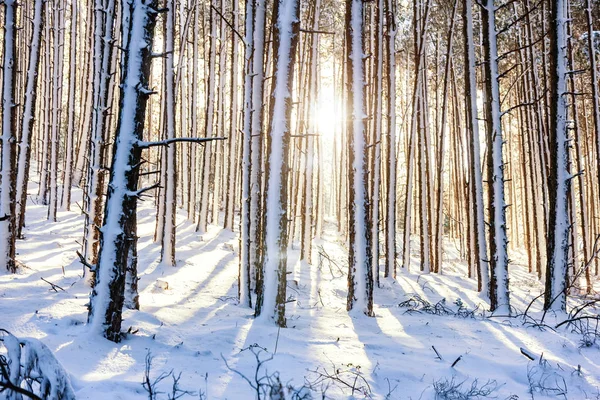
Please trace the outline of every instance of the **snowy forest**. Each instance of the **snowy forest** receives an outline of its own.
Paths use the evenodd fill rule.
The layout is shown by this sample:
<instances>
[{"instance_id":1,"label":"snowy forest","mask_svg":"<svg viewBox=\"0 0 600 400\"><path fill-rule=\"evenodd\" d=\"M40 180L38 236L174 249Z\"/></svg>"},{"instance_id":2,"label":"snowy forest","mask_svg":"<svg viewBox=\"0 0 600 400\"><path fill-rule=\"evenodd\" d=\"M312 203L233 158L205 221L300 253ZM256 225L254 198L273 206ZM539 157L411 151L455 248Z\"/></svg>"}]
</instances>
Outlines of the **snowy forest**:
<instances>
[{"instance_id":1,"label":"snowy forest","mask_svg":"<svg viewBox=\"0 0 600 400\"><path fill-rule=\"evenodd\" d=\"M0 0L0 399L278 399L600 399L600 1L589 0Z\"/></svg>"}]
</instances>

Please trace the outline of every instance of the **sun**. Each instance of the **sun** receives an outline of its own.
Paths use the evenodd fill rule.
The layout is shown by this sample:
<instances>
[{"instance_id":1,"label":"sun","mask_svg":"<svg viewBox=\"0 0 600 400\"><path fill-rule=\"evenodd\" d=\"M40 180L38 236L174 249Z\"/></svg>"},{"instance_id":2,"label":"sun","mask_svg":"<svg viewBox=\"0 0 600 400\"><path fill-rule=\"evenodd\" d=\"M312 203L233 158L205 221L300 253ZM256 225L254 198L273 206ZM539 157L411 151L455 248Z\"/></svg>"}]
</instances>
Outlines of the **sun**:
<instances>
[{"instance_id":1,"label":"sun","mask_svg":"<svg viewBox=\"0 0 600 400\"><path fill-rule=\"evenodd\" d=\"M317 133L326 139L332 139L340 129L340 116L341 108L339 103L332 91L326 90L322 90L319 96L314 113L314 118L316 118L316 125Z\"/></svg>"}]
</instances>

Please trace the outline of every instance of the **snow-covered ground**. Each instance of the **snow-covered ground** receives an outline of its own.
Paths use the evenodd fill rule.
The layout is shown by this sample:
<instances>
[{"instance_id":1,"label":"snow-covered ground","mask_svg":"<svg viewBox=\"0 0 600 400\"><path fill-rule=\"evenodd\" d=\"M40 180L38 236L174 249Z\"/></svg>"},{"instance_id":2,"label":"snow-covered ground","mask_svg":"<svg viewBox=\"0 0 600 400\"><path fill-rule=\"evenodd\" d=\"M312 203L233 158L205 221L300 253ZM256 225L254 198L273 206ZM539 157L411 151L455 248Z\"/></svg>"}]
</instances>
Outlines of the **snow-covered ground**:
<instances>
[{"instance_id":1,"label":"snow-covered ground","mask_svg":"<svg viewBox=\"0 0 600 400\"><path fill-rule=\"evenodd\" d=\"M444 276L399 273L397 281L382 279L382 288L375 290L375 318L349 316L345 309L346 300L345 251L330 223L323 240L314 242L314 266L298 262L298 251L291 249L287 312L288 328L280 330L253 320L253 310L236 305L238 260L236 235L212 225L205 235L196 234L194 225L179 214L177 234L177 268L159 265L160 247L152 241L155 211L150 203L141 203L139 217L139 263L141 311L125 311L123 331L131 331L119 345L86 333L88 290L79 278L82 268L74 252L80 248L83 220L75 204L71 212L59 212L57 224L46 222L47 207L30 202L27 213L26 239L18 242L18 260L25 265L17 275L0 275L0 326L19 337L39 338L50 348L69 373L78 399L148 399L142 386L147 352L153 356L151 379L171 370L181 374L180 387L203 394L205 399L254 399L250 385L231 368L253 380L257 362L249 347L256 344L264 348L259 355L263 360L276 351L272 360L263 364L258 377L278 372L282 382L298 387L310 383L315 389L325 388L329 399L349 398L353 391L341 381L370 392L373 398L408 399L433 399L444 383L463 383L460 389L465 393L473 384L493 389L488 398L537 399L545 398L600 399L600 339L591 347L582 347L582 336L562 326L555 331L523 324L523 318L490 317L484 300L477 294L475 281L465 277L466 264L459 261L454 243L446 242ZM543 286L516 261L510 265L512 305L523 312L532 298L540 293ZM474 318L413 312L399 304L416 295L435 305L441 314L446 310L474 311ZM157 385L160 391L169 392L173 381L169 377ZM565 317L550 315L544 321L552 327ZM537 301L529 314L538 320L540 305ZM41 277L65 289L55 291ZM324 251L338 266L317 255ZM321 374L336 375L340 380L322 379ZM521 347L534 357L532 362L521 353ZM355 398L367 397L358 390L354 391Z\"/></svg>"}]
</instances>

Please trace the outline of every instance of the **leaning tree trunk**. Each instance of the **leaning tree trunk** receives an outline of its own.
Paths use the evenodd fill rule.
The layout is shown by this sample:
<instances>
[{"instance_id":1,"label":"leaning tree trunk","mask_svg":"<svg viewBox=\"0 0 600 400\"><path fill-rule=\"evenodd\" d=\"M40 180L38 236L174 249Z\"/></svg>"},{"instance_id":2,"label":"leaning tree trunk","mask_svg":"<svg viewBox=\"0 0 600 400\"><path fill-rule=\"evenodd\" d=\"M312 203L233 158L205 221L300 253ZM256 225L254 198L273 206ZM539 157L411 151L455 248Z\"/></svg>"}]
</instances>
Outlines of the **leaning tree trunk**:
<instances>
[{"instance_id":1,"label":"leaning tree trunk","mask_svg":"<svg viewBox=\"0 0 600 400\"><path fill-rule=\"evenodd\" d=\"M33 133L35 118L35 108L37 96L41 40L45 14L44 11L44 0L36 0L34 7L33 31L30 45L29 62L27 72L25 98L22 119L17 168L16 193L16 207L15 216L17 219L16 227L17 233L17 237L22 237L22 229L25 224L25 217L27 194L27 186L29 179L31 152L31 140Z\"/></svg>"},{"instance_id":2,"label":"leaning tree trunk","mask_svg":"<svg viewBox=\"0 0 600 400\"><path fill-rule=\"evenodd\" d=\"M127 43L124 43L123 76L121 84L119 116L113 149L113 153L103 226L101 232L96 278L95 285L90 298L88 323L93 331L103 334L107 339L117 342L121 339L122 308L124 297L126 268L132 261L129 257L137 242L135 231L136 202L141 193L138 189L139 168L141 159L143 132L147 100L151 90L148 88L152 57L152 46L156 16L157 0L133 0L130 6L131 20L127 36Z\"/></svg>"},{"instance_id":3,"label":"leaning tree trunk","mask_svg":"<svg viewBox=\"0 0 600 400\"><path fill-rule=\"evenodd\" d=\"M489 231L490 239L490 303L492 311L509 314L510 312L508 281L508 262L506 225L504 183L503 141L500 114L500 98L498 77L497 47L495 21L495 8L493 0L485 0L482 10L482 22L485 69L486 122L488 141L488 174L490 214L490 227Z\"/></svg>"},{"instance_id":4,"label":"leaning tree trunk","mask_svg":"<svg viewBox=\"0 0 600 400\"><path fill-rule=\"evenodd\" d=\"M548 251L544 308L557 311L566 311L566 296L567 266L569 262L569 237L570 227L568 211L568 202L571 177L569 171L569 141L567 129L567 85L566 81L567 67L567 23L566 2L562 0L553 0L551 10L550 45L550 83L551 97L550 120L550 138L551 164L548 188L549 194L549 213L548 238L547 243Z\"/></svg>"},{"instance_id":5,"label":"leaning tree trunk","mask_svg":"<svg viewBox=\"0 0 600 400\"><path fill-rule=\"evenodd\" d=\"M349 235L350 239L347 307L347 311L356 310L369 316L373 316L373 288L372 261L370 244L370 234L367 199L367 153L366 149L367 137L365 126L365 75L363 61L363 0L346 0L346 22L345 33L347 48L347 70L348 88L347 101L349 113L347 125L347 132L349 140L349 223Z\"/></svg>"},{"instance_id":6,"label":"leaning tree trunk","mask_svg":"<svg viewBox=\"0 0 600 400\"><path fill-rule=\"evenodd\" d=\"M269 137L266 164L267 177L266 190L266 203L264 264L263 268L264 274L262 298L257 299L256 313L263 320L274 320L278 326L285 327L286 323L285 315L287 267L287 228L288 216L287 210L288 196L287 189L288 167L287 169L290 137L289 124L292 107L291 97L299 27L299 0L277 0L274 5L273 16L273 47L274 51L273 68L274 81L271 94Z\"/></svg>"},{"instance_id":7,"label":"leaning tree trunk","mask_svg":"<svg viewBox=\"0 0 600 400\"><path fill-rule=\"evenodd\" d=\"M16 42L17 24L17 0L4 0L4 22L2 76L2 86L1 113L2 118L0 142L1 154L0 177L0 265L5 265L9 272L16 272L15 252L16 230L16 221L15 212L16 202L15 183L16 139L17 117L17 108L15 96L16 92L17 64Z\"/></svg>"}]
</instances>

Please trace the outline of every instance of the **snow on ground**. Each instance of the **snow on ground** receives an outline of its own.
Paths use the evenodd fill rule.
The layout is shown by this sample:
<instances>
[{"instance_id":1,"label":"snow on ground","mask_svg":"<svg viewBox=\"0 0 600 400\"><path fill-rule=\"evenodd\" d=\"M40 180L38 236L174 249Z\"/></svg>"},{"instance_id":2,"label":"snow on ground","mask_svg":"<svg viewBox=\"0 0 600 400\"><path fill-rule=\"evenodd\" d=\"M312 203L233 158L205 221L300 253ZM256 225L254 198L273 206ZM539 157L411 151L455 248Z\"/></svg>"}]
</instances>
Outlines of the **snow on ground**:
<instances>
[{"instance_id":1,"label":"snow on ground","mask_svg":"<svg viewBox=\"0 0 600 400\"><path fill-rule=\"evenodd\" d=\"M259 376L278 372L282 381L300 388L307 380L319 387L328 385L314 371L340 372L340 379L358 387L369 387L374 398L405 399L432 399L443 382L464 383L461 389L468 390L475 379L479 387L490 380L491 397L519 399L540 398L600 399L600 347L581 347L582 336L561 328L556 331L524 326L521 319L480 317L487 306L476 291L476 282L465 277L466 265L458 260L454 243L446 242L444 276L400 273L397 282L382 279L382 288L375 290L375 318L349 316L345 309L346 297L345 252L330 223L322 241L314 241L314 266L298 262L298 251L291 250L288 290L288 329L280 329L254 321L251 309L236 306L238 257L236 235L212 225L205 235L196 234L194 225L179 215L177 233L177 268L159 265L159 246L152 241L155 211L150 203L141 203L139 215L139 263L141 311L125 311L123 330L132 332L119 345L91 335L86 332L88 290L79 279L81 267L74 252L79 249L84 221L75 204L72 212L60 212L56 224L46 222L46 207L31 202L27 214L26 240L18 242L18 258L25 266L18 275L0 275L0 326L18 336L42 339L68 371L79 399L148 399L141 384L148 350L154 356L151 377L173 370L181 373L180 387L205 393L207 399L251 399L255 397L248 383L224 364L253 379L257 360L247 348L255 343L276 354L272 361L264 363ZM511 265L511 293L514 307L523 312L532 297L542 292L540 283L516 262ZM475 318L409 312L398 305L416 294L432 303L457 311L457 299L471 312L476 308ZM328 398L348 398L352 391L341 383L329 382ZM171 388L171 380L163 380L158 386L163 393ZM523 347L537 359L530 361L520 353ZM65 289L55 292L41 277ZM336 262L335 266L317 254L323 251ZM546 320L551 326L562 318L550 315ZM539 319L540 303L535 303L532 315ZM261 359L271 355L263 351ZM365 397L356 391L355 398Z\"/></svg>"}]
</instances>

